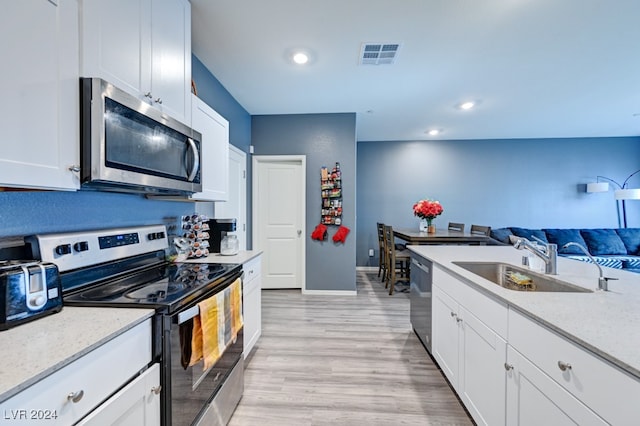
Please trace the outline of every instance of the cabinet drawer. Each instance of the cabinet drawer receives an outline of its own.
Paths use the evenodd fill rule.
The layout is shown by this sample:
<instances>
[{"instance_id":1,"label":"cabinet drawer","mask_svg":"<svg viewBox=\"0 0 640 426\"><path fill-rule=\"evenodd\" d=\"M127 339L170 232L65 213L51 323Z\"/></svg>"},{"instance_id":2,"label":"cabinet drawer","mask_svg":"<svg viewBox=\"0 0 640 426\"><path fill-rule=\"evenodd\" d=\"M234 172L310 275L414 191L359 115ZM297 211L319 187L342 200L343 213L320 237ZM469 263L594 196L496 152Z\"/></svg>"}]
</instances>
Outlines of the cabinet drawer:
<instances>
[{"instance_id":1,"label":"cabinet drawer","mask_svg":"<svg viewBox=\"0 0 640 426\"><path fill-rule=\"evenodd\" d=\"M261 260L259 256L243 264L244 278L245 283L250 281L257 277L261 275Z\"/></svg>"},{"instance_id":2,"label":"cabinet drawer","mask_svg":"<svg viewBox=\"0 0 640 426\"><path fill-rule=\"evenodd\" d=\"M151 319L146 321L125 332L64 367L6 401L0 405L0 412L10 416L13 424L33 424L34 420L46 421L48 425L66 425L73 424L87 414L128 381L151 361ZM77 402L72 402L70 395L77 394ZM55 414L56 419L49 415L47 419L46 414ZM32 414L41 417L31 417Z\"/></svg>"},{"instance_id":3,"label":"cabinet drawer","mask_svg":"<svg viewBox=\"0 0 640 426\"><path fill-rule=\"evenodd\" d=\"M99 426L118 425L155 426L160 425L160 368L158 362L137 377L79 422L76 426Z\"/></svg>"},{"instance_id":4,"label":"cabinet drawer","mask_svg":"<svg viewBox=\"0 0 640 426\"><path fill-rule=\"evenodd\" d=\"M508 306L492 298L488 295L481 293L460 280L434 265L433 272L434 282L441 290L449 295L464 307L486 325L498 334L501 338L506 339L507 334Z\"/></svg>"},{"instance_id":5,"label":"cabinet drawer","mask_svg":"<svg viewBox=\"0 0 640 426\"><path fill-rule=\"evenodd\" d=\"M546 374L608 422L614 424L630 424L633 418L637 420L640 409L636 401L632 401L631 395L640 395L640 381L634 378L593 353L571 342L537 322L513 310L509 310L509 344L519 351ZM571 368L560 369L560 362L570 364Z\"/></svg>"}]
</instances>

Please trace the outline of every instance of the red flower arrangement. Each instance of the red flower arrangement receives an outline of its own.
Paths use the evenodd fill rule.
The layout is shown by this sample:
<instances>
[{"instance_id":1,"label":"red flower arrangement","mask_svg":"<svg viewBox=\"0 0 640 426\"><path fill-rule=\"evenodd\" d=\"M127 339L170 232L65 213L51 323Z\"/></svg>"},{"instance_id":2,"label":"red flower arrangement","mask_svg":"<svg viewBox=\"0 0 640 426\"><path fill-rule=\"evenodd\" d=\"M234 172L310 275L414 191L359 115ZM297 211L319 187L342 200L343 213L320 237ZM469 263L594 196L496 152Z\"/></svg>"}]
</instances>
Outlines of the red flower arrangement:
<instances>
[{"instance_id":1,"label":"red flower arrangement","mask_svg":"<svg viewBox=\"0 0 640 426\"><path fill-rule=\"evenodd\" d=\"M424 199L426 200L421 200L415 203L413 206L414 215L423 219L427 221L428 226L431 226L432 220L439 215L443 213L443 208L439 201Z\"/></svg>"}]
</instances>

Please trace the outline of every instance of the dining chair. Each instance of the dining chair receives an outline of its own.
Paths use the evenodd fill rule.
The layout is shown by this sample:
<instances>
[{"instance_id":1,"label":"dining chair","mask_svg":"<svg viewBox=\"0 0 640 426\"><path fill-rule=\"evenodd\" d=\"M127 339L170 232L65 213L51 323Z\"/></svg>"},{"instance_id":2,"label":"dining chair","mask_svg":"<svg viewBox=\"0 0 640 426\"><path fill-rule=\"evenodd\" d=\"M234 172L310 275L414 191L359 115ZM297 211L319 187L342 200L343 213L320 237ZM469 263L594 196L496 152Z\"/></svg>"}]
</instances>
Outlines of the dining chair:
<instances>
[{"instance_id":1,"label":"dining chair","mask_svg":"<svg viewBox=\"0 0 640 426\"><path fill-rule=\"evenodd\" d=\"M379 262L378 277L381 277L381 281L384 282L386 273L386 254L384 238L384 224L377 221L377 229L379 248Z\"/></svg>"},{"instance_id":2,"label":"dining chair","mask_svg":"<svg viewBox=\"0 0 640 426\"><path fill-rule=\"evenodd\" d=\"M466 226L462 223L449 222L448 226L448 230L452 231L463 232L464 232L464 227Z\"/></svg>"},{"instance_id":3,"label":"dining chair","mask_svg":"<svg viewBox=\"0 0 640 426\"><path fill-rule=\"evenodd\" d=\"M385 254L387 258L386 273L386 281L385 288L389 287L389 295L392 295L394 290L395 284L400 281L408 281L410 277L410 264L411 258L408 250L404 249L398 250L395 244L393 230L392 226L385 225L384 230Z\"/></svg>"},{"instance_id":4,"label":"dining chair","mask_svg":"<svg viewBox=\"0 0 640 426\"><path fill-rule=\"evenodd\" d=\"M491 227L489 226L474 225L472 224L471 226L470 233L476 235L483 235L490 236L491 231Z\"/></svg>"}]
</instances>

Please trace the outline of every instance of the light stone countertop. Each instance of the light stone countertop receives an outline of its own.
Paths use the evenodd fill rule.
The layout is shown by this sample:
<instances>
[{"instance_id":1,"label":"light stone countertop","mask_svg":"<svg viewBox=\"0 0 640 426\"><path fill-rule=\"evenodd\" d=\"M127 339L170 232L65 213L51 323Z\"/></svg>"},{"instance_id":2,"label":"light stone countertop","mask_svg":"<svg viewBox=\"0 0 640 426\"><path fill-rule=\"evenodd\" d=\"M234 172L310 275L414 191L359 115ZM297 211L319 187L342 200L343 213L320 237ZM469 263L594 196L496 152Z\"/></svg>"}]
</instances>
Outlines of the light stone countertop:
<instances>
[{"instance_id":1,"label":"light stone countertop","mask_svg":"<svg viewBox=\"0 0 640 426\"><path fill-rule=\"evenodd\" d=\"M123 308L89 308L64 306L62 311L4 331L0 331L0 403L98 347L153 315L155 311L151 309Z\"/></svg>"},{"instance_id":2,"label":"light stone countertop","mask_svg":"<svg viewBox=\"0 0 640 426\"><path fill-rule=\"evenodd\" d=\"M609 291L597 291L598 271L595 265L558 256L558 274L554 278L593 290L594 293L522 292L505 289L452 263L453 261L500 262L521 266L522 256L529 252L522 250L517 250L512 247L484 246L421 246L409 245L409 249L455 275L474 288L507 303L510 307L522 312L564 336L596 353L636 377L640 379L640 274L603 267L605 277L619 278L609 282Z\"/></svg>"},{"instance_id":3,"label":"light stone countertop","mask_svg":"<svg viewBox=\"0 0 640 426\"><path fill-rule=\"evenodd\" d=\"M206 257L195 259L188 259L181 262L188 263L212 263L235 264L243 264L249 261L262 254L262 250L250 250L248 251L240 251L238 254L230 256L225 255L221 255L218 253L211 253Z\"/></svg>"}]
</instances>

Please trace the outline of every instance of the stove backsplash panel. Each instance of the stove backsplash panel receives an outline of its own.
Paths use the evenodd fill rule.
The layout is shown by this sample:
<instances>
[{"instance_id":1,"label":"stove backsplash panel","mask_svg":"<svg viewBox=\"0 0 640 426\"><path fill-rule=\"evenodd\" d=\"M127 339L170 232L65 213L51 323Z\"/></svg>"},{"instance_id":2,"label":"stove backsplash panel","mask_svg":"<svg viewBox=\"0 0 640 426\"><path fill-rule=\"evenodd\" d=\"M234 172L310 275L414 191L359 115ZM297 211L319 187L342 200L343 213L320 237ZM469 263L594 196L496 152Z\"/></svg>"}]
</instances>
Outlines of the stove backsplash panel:
<instances>
[{"instance_id":1,"label":"stove backsplash panel","mask_svg":"<svg viewBox=\"0 0 640 426\"><path fill-rule=\"evenodd\" d=\"M30 255L21 242L21 237L32 234L75 231L131 226L161 224L167 225L168 235L174 235L181 216L191 214L195 207L193 202L183 202L150 200L141 195L92 191L60 192L35 191L19 192L0 192L0 259L14 259Z\"/></svg>"}]
</instances>

